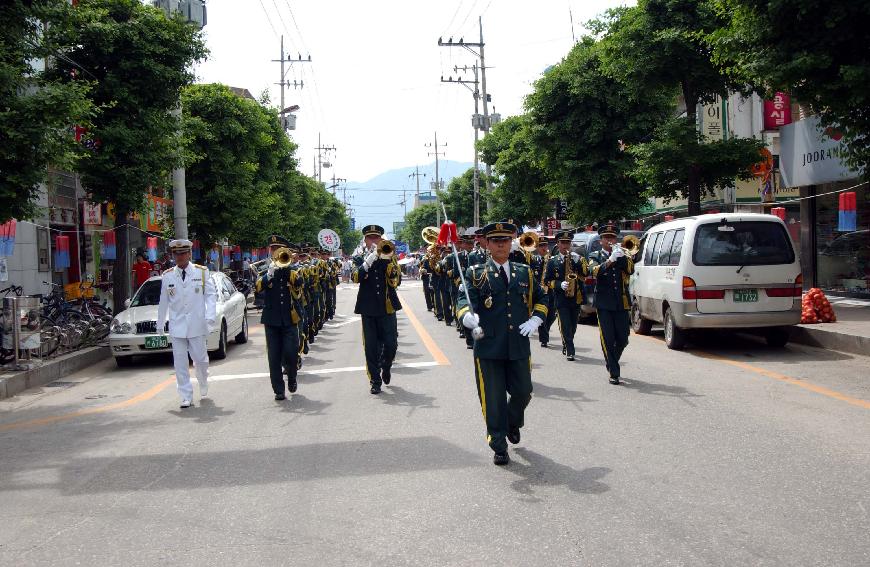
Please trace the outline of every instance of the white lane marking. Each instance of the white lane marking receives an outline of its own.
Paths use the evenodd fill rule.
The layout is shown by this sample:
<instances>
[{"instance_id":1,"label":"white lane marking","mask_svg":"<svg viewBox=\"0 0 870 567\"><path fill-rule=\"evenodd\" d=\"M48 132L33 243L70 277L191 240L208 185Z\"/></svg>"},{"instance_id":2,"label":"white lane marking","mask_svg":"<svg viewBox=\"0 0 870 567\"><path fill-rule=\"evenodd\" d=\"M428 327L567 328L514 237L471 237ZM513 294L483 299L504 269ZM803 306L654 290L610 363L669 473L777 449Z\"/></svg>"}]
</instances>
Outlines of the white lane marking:
<instances>
[{"instance_id":1,"label":"white lane marking","mask_svg":"<svg viewBox=\"0 0 870 567\"><path fill-rule=\"evenodd\" d=\"M338 323L324 323L324 327L333 328L340 327L357 322L362 320L359 318L355 318L347 320Z\"/></svg>"},{"instance_id":2,"label":"white lane marking","mask_svg":"<svg viewBox=\"0 0 870 567\"><path fill-rule=\"evenodd\" d=\"M311 375L366 371L365 366L356 366L354 367L347 367L320 369L304 370L300 370L297 375ZM233 380L240 379L263 378L270 376L267 371L262 373L232 374L209 376L208 382ZM424 362L400 363L392 365L394 367L399 367L416 368L438 366L437 361L428 361Z\"/></svg>"}]
</instances>

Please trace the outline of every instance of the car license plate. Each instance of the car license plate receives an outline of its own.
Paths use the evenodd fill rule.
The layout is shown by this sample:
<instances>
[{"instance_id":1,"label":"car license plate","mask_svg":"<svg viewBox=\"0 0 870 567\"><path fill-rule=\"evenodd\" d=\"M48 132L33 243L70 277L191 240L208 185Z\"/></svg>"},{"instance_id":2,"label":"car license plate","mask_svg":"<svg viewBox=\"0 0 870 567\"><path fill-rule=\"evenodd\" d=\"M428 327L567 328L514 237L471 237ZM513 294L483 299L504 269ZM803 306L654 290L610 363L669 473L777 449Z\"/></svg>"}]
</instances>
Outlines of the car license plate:
<instances>
[{"instance_id":1,"label":"car license plate","mask_svg":"<svg viewBox=\"0 0 870 567\"><path fill-rule=\"evenodd\" d=\"M757 289L734 289L733 294L734 302L758 302L758 293Z\"/></svg>"},{"instance_id":2,"label":"car license plate","mask_svg":"<svg viewBox=\"0 0 870 567\"><path fill-rule=\"evenodd\" d=\"M153 336L149 337L145 337L145 342L144 347L147 349L153 349L166 348L168 345L168 340L166 336Z\"/></svg>"}]
</instances>

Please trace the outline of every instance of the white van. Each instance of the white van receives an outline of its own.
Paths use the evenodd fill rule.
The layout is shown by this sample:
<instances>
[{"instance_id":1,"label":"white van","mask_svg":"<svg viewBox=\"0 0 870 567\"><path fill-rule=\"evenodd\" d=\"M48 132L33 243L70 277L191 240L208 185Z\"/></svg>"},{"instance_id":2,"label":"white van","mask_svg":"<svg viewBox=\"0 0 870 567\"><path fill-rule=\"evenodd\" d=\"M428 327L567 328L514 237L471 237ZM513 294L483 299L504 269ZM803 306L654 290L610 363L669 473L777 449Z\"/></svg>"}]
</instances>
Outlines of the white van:
<instances>
[{"instance_id":1,"label":"white van","mask_svg":"<svg viewBox=\"0 0 870 567\"><path fill-rule=\"evenodd\" d=\"M762 214L727 213L678 219L659 224L650 229L643 239L640 257L630 283L633 302L631 315L632 327L639 334L648 334L654 321L664 324L666 345L673 350L684 347L689 329L762 329L770 346L783 346L788 342L790 327L800 322L802 286L801 268L785 225L777 216Z\"/></svg>"}]
</instances>

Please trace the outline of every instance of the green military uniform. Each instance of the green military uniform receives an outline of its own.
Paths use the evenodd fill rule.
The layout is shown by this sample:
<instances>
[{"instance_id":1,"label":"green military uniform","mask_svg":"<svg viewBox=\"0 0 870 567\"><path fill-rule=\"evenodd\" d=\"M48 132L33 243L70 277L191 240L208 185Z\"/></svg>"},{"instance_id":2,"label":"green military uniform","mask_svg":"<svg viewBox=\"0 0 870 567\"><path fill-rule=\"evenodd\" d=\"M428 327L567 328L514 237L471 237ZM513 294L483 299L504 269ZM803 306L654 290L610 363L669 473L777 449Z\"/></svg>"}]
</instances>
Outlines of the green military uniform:
<instances>
[{"instance_id":1,"label":"green military uniform","mask_svg":"<svg viewBox=\"0 0 870 567\"><path fill-rule=\"evenodd\" d=\"M380 394L382 382L389 385L391 377L391 367L397 350L398 334L396 312L402 308L396 290L401 283L401 269L394 256L390 259L378 258L369 263L366 258L370 253L366 251L353 257L354 268L352 272L352 281L360 284L354 312L362 316L363 340L367 373L371 387L371 394ZM381 235L385 232L379 225L368 225L362 229L365 236Z\"/></svg>"},{"instance_id":2,"label":"green military uniform","mask_svg":"<svg viewBox=\"0 0 870 567\"><path fill-rule=\"evenodd\" d=\"M461 318L472 309L479 317L484 336L474 341L474 355L477 389L486 426L488 444L502 461L496 464L507 464L507 437L511 436L518 441L520 428L524 425L524 411L531 398L532 388L529 338L520 333L520 327L535 316L541 321L546 320L547 310L544 291L528 266L507 261L506 266L499 266L491 259L485 263L469 267L466 276L469 297L461 295L458 302L457 316ZM484 229L489 237L509 236L514 227L506 223L493 223Z\"/></svg>"},{"instance_id":3,"label":"green military uniform","mask_svg":"<svg viewBox=\"0 0 870 567\"><path fill-rule=\"evenodd\" d=\"M420 276L423 286L424 297L428 311L433 311L434 307L434 301L431 278L433 269L430 264L431 253L427 251L427 252L420 261Z\"/></svg>"},{"instance_id":4,"label":"green military uniform","mask_svg":"<svg viewBox=\"0 0 870 567\"><path fill-rule=\"evenodd\" d=\"M583 300L582 289L582 283L587 273L586 261L577 254L569 251L567 255L556 253L551 257L546 266L544 278L545 285L551 286L553 291L553 300L557 313L563 346L563 354L567 355L568 360L574 360L575 354L574 338L576 331L580 306ZM561 284L565 282L568 275L569 265L571 272L575 277L575 297L568 297ZM571 232L562 232L557 235L558 240L571 242Z\"/></svg>"},{"instance_id":5,"label":"green military uniform","mask_svg":"<svg viewBox=\"0 0 870 567\"><path fill-rule=\"evenodd\" d=\"M595 287L595 298L600 334L600 341L611 383L619 384L620 368L619 361L628 341L630 329L630 319L629 314L631 303L629 292L629 276L634 272L634 261L625 255L608 264L606 253L602 251L598 257L599 263L591 271L596 280ZM619 227L611 222L599 228L599 234L618 236Z\"/></svg>"},{"instance_id":6,"label":"green military uniform","mask_svg":"<svg viewBox=\"0 0 870 567\"><path fill-rule=\"evenodd\" d=\"M300 317L294 297L301 284L301 278L299 272L291 266L280 268L275 266L270 276L269 270L256 281L256 291L264 294L264 305L260 322L265 326L265 331L271 384L277 401L285 398L285 391L282 368L287 372L289 389L293 393L297 387L298 325ZM281 245L289 247L289 243L280 236L274 235L269 238L269 245Z\"/></svg>"},{"instance_id":7,"label":"green military uniform","mask_svg":"<svg viewBox=\"0 0 870 567\"><path fill-rule=\"evenodd\" d=\"M553 288L553 284L548 284L544 279L546 267L551 257L548 251L544 255L536 254L531 265L537 279L542 282L542 286L547 295L546 304L548 308L548 315L544 323L539 327L538 332L539 340L542 347L547 347L550 340L550 329L557 316L557 311L555 307ZM546 244L546 236L540 236L540 243Z\"/></svg>"}]
</instances>

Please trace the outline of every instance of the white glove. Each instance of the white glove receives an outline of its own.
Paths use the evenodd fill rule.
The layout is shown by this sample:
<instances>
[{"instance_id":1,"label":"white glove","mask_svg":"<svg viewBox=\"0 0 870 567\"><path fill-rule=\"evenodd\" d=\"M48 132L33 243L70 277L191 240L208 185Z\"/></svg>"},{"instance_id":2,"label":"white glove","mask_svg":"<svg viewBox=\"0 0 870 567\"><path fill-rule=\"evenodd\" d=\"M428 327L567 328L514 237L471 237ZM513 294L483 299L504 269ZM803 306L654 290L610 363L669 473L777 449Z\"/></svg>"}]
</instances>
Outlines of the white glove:
<instances>
[{"instance_id":1,"label":"white glove","mask_svg":"<svg viewBox=\"0 0 870 567\"><path fill-rule=\"evenodd\" d=\"M379 258L377 251L369 253L364 260L365 266L366 264L366 269L367 269L372 266L374 262Z\"/></svg>"},{"instance_id":2,"label":"white glove","mask_svg":"<svg viewBox=\"0 0 870 567\"><path fill-rule=\"evenodd\" d=\"M571 256L572 261L577 262L580 260L580 257L578 253L572 251Z\"/></svg>"},{"instance_id":3,"label":"white glove","mask_svg":"<svg viewBox=\"0 0 870 567\"><path fill-rule=\"evenodd\" d=\"M267 269L267 276L270 280L274 275L274 273L276 269L276 267L274 263L270 263L270 264Z\"/></svg>"},{"instance_id":4,"label":"white glove","mask_svg":"<svg viewBox=\"0 0 870 567\"><path fill-rule=\"evenodd\" d=\"M543 322L540 318L536 316L532 316L529 320L519 326L519 330L522 335L527 337L537 329Z\"/></svg>"},{"instance_id":5,"label":"white glove","mask_svg":"<svg viewBox=\"0 0 870 567\"><path fill-rule=\"evenodd\" d=\"M625 256L623 249L619 246L614 246L610 255L609 260L614 263L617 259Z\"/></svg>"},{"instance_id":6,"label":"white glove","mask_svg":"<svg viewBox=\"0 0 870 567\"><path fill-rule=\"evenodd\" d=\"M561 282L560 286L563 291L567 291L567 290L569 286L569 282L565 281L564 281L562 282Z\"/></svg>"},{"instance_id":7,"label":"white glove","mask_svg":"<svg viewBox=\"0 0 870 567\"><path fill-rule=\"evenodd\" d=\"M463 316L462 323L465 327L469 329L473 329L479 326L480 319L478 315L468 312Z\"/></svg>"},{"instance_id":8,"label":"white glove","mask_svg":"<svg viewBox=\"0 0 870 567\"><path fill-rule=\"evenodd\" d=\"M513 239L511 242L511 250L509 251L513 252L519 250L519 246L518 239Z\"/></svg>"}]
</instances>

